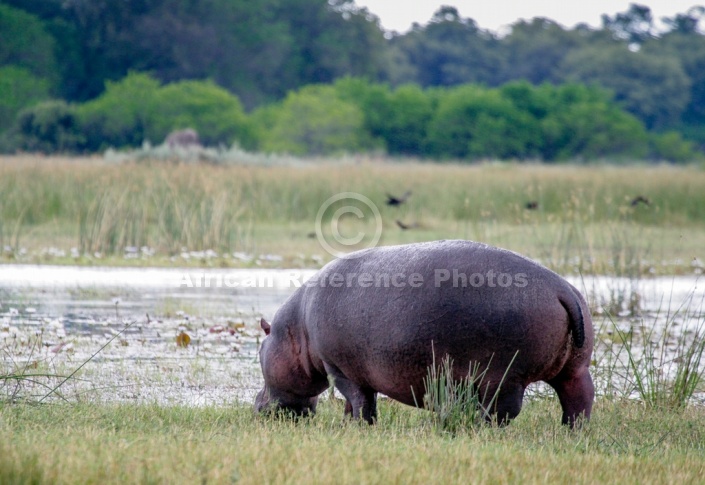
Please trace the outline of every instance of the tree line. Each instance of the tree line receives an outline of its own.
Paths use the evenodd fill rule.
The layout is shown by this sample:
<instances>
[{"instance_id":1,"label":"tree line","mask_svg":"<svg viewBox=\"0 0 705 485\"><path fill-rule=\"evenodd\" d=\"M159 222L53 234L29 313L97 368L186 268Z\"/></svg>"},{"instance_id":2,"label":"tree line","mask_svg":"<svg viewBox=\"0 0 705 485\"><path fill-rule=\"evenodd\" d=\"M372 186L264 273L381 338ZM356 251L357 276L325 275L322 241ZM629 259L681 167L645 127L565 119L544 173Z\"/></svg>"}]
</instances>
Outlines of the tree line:
<instances>
[{"instance_id":1,"label":"tree line","mask_svg":"<svg viewBox=\"0 0 705 485\"><path fill-rule=\"evenodd\" d=\"M308 154L380 149L392 154L447 158L503 157L548 159L650 156L677 161L690 158L705 147L705 8L696 7L666 20L660 32L648 7L632 4L626 12L604 17L600 29L582 25L570 29L544 18L516 22L504 36L484 29L449 6L439 9L430 21L403 34L383 32L376 16L349 0L207 0L125 0L118 2L95 2L88 0L1 0L0 5L0 128L3 150L22 149L88 151L161 141L168 131L189 125L197 129L207 143L237 143L249 149Z\"/></svg>"}]
</instances>

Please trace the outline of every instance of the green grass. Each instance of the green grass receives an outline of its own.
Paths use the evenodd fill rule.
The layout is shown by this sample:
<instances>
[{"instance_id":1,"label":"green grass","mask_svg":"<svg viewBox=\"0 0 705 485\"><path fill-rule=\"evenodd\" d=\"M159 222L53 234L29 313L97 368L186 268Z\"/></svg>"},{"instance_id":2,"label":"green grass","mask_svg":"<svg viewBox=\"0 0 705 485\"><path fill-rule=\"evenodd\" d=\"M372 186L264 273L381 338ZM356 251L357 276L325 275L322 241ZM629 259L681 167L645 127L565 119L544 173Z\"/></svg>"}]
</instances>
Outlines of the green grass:
<instances>
[{"instance_id":1,"label":"green grass","mask_svg":"<svg viewBox=\"0 0 705 485\"><path fill-rule=\"evenodd\" d=\"M345 420L340 402L323 402L316 417L295 422L254 417L250 408L238 405L228 408L169 408L157 406L102 405L0 406L0 482L5 483L392 483L643 483L700 483L705 472L705 413L701 407L666 414L631 402L597 402L591 423L579 432L571 432L559 424L560 412L555 399L529 401L519 418L506 428L483 426L451 434L436 431L427 413L383 400L378 423L374 428Z\"/></svg>"},{"instance_id":2,"label":"green grass","mask_svg":"<svg viewBox=\"0 0 705 485\"><path fill-rule=\"evenodd\" d=\"M704 259L701 241L705 240L705 172L699 169L658 166L550 166L503 164L471 165L400 163L364 161L360 163L311 163L301 166L217 166L156 162L111 164L92 159L43 159L27 157L4 157L0 159L0 246L9 246L1 258L6 261L125 265L200 265L241 266L249 264L227 256L233 251L284 256L282 262L263 264L281 266L314 266L309 257L316 255L331 259L313 236L316 215L323 202L336 193L351 191L367 196L379 207L383 222L382 245L446 238L474 239L521 252L563 272L574 271L615 274L692 272L692 258ZM221 258L185 261L179 257L183 250L216 250ZM408 188L414 191L407 204L398 208L385 206L385 193L401 194ZM148 246L156 250L156 256L124 259L124 248ZM43 255L42 250L55 246L67 252L65 258ZM649 198L651 205L630 205L638 194ZM395 220L417 226L402 232ZM537 201L538 210L526 210L526 202ZM69 249L76 247L79 257L70 256Z\"/></svg>"}]
</instances>

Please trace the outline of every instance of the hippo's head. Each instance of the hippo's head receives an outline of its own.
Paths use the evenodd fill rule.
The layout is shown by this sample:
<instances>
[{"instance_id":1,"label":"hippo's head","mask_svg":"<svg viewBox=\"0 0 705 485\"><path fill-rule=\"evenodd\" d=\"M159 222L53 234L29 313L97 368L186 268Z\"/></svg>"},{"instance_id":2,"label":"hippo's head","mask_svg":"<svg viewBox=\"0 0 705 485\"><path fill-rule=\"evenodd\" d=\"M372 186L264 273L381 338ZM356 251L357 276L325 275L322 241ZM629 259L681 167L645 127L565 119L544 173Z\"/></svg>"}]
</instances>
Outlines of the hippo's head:
<instances>
[{"instance_id":1,"label":"hippo's head","mask_svg":"<svg viewBox=\"0 0 705 485\"><path fill-rule=\"evenodd\" d=\"M290 412L297 416L314 415L318 399L316 395L322 391L311 390L312 386L311 379L303 373L299 355L291 348L292 343L290 338L282 339L277 335L271 334L271 326L263 318L260 323L267 337L263 340L260 350L260 361L265 384L263 389L257 394L255 401L255 411L259 413L266 413L281 410Z\"/></svg>"}]
</instances>

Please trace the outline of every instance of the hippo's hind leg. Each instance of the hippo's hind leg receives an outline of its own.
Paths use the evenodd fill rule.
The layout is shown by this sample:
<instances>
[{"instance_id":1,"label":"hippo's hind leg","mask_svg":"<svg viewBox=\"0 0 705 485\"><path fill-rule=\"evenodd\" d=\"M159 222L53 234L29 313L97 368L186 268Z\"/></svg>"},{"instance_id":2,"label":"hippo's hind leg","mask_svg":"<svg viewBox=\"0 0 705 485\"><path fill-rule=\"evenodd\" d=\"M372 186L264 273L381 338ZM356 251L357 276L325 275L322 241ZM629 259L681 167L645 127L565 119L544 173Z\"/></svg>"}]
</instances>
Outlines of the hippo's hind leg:
<instances>
[{"instance_id":1,"label":"hippo's hind leg","mask_svg":"<svg viewBox=\"0 0 705 485\"><path fill-rule=\"evenodd\" d=\"M501 426L507 425L512 419L517 417L521 410L525 388L520 383L505 383L500 386L498 391L496 386L491 386L481 387L479 391L483 409L485 413L485 418L489 423L496 417L497 423Z\"/></svg>"},{"instance_id":2,"label":"hippo's hind leg","mask_svg":"<svg viewBox=\"0 0 705 485\"><path fill-rule=\"evenodd\" d=\"M591 410L594 399L594 386L587 366L578 369L574 372L564 374L563 372L547 383L554 388L558 396L563 412L562 419L562 423L574 428L577 420L581 417L586 420L590 418Z\"/></svg>"},{"instance_id":3,"label":"hippo's hind leg","mask_svg":"<svg viewBox=\"0 0 705 485\"><path fill-rule=\"evenodd\" d=\"M328 373L333 376L335 386L343 395L346 399L344 415L350 415L355 419L363 419L370 424L375 424L377 417L377 396L376 392L370 389L365 389L346 378L336 369L328 368Z\"/></svg>"}]
</instances>

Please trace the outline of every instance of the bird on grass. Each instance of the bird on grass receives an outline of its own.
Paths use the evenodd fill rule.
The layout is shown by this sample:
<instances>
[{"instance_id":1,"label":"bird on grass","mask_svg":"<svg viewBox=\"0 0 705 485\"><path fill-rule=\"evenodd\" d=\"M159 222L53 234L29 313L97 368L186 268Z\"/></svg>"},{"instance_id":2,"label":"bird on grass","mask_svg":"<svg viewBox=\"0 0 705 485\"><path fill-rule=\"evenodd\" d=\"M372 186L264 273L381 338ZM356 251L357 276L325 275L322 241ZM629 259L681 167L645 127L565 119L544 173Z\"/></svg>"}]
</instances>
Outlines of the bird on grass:
<instances>
[{"instance_id":1,"label":"bird on grass","mask_svg":"<svg viewBox=\"0 0 705 485\"><path fill-rule=\"evenodd\" d=\"M525 209L530 210L534 210L538 209L538 202L536 201L528 201L525 205Z\"/></svg>"},{"instance_id":2,"label":"bird on grass","mask_svg":"<svg viewBox=\"0 0 705 485\"><path fill-rule=\"evenodd\" d=\"M419 227L419 224L416 222L408 224L405 223L398 219L394 222L403 230L407 230L412 229Z\"/></svg>"},{"instance_id":3,"label":"bird on grass","mask_svg":"<svg viewBox=\"0 0 705 485\"><path fill-rule=\"evenodd\" d=\"M650 200L646 197L641 195L639 195L632 200L630 206L635 207L642 203L647 206L651 204Z\"/></svg>"},{"instance_id":4,"label":"bird on grass","mask_svg":"<svg viewBox=\"0 0 705 485\"><path fill-rule=\"evenodd\" d=\"M406 202L409 197L411 196L412 192L411 190L407 190L401 197L394 196L387 193L387 200L386 204L389 206L399 206Z\"/></svg>"}]
</instances>

